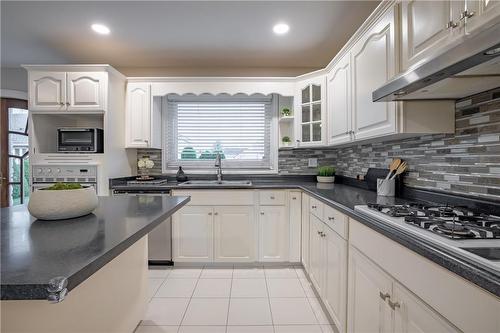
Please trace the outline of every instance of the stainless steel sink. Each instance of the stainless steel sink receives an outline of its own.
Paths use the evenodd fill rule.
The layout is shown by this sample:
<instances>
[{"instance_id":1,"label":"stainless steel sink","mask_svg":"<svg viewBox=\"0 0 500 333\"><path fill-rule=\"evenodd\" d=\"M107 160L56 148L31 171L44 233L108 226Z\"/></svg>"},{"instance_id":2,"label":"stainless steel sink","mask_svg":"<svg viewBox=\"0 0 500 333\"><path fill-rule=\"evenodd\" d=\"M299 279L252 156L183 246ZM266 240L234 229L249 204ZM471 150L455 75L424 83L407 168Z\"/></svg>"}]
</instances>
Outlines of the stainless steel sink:
<instances>
[{"instance_id":1,"label":"stainless steel sink","mask_svg":"<svg viewBox=\"0 0 500 333\"><path fill-rule=\"evenodd\" d=\"M219 181L215 180L190 180L192 181L188 181L178 184L179 187L193 187L202 186L213 187L236 186L241 186L243 187L248 186L252 186L252 182L248 180L223 180Z\"/></svg>"}]
</instances>

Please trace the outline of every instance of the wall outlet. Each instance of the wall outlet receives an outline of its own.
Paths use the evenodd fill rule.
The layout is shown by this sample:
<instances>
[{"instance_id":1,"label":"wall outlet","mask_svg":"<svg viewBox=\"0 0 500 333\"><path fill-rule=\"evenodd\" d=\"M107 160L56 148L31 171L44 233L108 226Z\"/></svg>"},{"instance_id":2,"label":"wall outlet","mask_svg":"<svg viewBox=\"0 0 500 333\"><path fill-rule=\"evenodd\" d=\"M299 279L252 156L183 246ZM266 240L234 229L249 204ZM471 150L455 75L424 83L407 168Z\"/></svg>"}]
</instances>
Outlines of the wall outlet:
<instances>
[{"instance_id":1,"label":"wall outlet","mask_svg":"<svg viewBox=\"0 0 500 333\"><path fill-rule=\"evenodd\" d=\"M308 167L317 167L318 165L318 163L317 158L309 158L308 161Z\"/></svg>"}]
</instances>

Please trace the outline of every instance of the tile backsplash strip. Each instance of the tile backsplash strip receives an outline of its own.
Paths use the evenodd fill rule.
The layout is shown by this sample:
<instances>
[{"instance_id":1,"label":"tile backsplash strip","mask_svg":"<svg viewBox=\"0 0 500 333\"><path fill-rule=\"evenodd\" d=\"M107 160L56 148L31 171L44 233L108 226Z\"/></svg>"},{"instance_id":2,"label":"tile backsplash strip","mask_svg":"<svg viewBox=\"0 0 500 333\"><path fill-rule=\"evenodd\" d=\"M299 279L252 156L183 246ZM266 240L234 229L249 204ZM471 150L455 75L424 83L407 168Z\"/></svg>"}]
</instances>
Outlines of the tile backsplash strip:
<instances>
[{"instance_id":1,"label":"tile backsplash strip","mask_svg":"<svg viewBox=\"0 0 500 333\"><path fill-rule=\"evenodd\" d=\"M308 167L308 158L318 158L318 165L334 165L337 169L337 174L352 177L365 174L369 167L386 168L393 158L399 157L408 161L410 168L403 179L406 186L450 192L500 200L500 88L473 97L471 105L456 108L456 130L454 135L430 135L413 138L375 143L369 143L340 148L308 149L284 149L279 151L279 174L301 175L315 174L317 169ZM155 163L154 167L149 174L161 174L161 150L149 149L137 149L137 157L149 156Z\"/></svg>"},{"instance_id":2,"label":"tile backsplash strip","mask_svg":"<svg viewBox=\"0 0 500 333\"><path fill-rule=\"evenodd\" d=\"M314 168L307 168L307 157L318 157L318 165L329 164L336 166L338 174L350 177L366 174L369 167L387 168L392 158L399 157L408 161L410 168L403 179L405 185L410 187L436 190L500 200L500 88L473 97L472 105L456 108L456 129L454 135L430 135L400 140L363 144L341 148L325 149L300 149L279 151L279 166L281 174L300 174L315 173Z\"/></svg>"}]
</instances>

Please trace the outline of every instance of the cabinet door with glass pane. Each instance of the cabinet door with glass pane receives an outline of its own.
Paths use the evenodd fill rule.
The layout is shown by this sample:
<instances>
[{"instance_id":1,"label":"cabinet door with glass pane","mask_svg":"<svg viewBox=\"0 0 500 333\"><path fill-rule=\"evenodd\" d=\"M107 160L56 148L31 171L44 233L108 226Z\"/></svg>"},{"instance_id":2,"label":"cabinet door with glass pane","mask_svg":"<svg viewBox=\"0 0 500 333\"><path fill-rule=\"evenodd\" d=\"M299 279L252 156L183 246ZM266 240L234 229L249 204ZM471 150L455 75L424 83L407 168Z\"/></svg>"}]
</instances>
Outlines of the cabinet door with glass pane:
<instances>
[{"instance_id":1,"label":"cabinet door with glass pane","mask_svg":"<svg viewBox=\"0 0 500 333\"><path fill-rule=\"evenodd\" d=\"M296 110L298 110L297 125L296 129L297 129L298 146L304 146L321 145L325 143L324 139L326 135L325 116L325 99L326 95L325 88L325 76L323 75L311 79L299 82L297 87L296 102Z\"/></svg>"}]
</instances>

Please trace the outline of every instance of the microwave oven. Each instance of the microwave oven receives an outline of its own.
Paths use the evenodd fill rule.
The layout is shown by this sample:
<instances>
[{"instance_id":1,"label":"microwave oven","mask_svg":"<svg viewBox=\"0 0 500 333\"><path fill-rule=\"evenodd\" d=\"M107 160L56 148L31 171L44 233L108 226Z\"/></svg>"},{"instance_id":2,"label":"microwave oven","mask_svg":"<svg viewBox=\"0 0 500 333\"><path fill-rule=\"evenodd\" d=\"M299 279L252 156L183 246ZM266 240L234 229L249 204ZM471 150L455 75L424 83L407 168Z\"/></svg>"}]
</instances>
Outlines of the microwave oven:
<instances>
[{"instance_id":1,"label":"microwave oven","mask_svg":"<svg viewBox=\"0 0 500 333\"><path fill-rule=\"evenodd\" d=\"M57 148L58 152L88 153L103 153L103 130L99 128L77 128L70 127L66 128L57 128Z\"/></svg>"}]
</instances>

